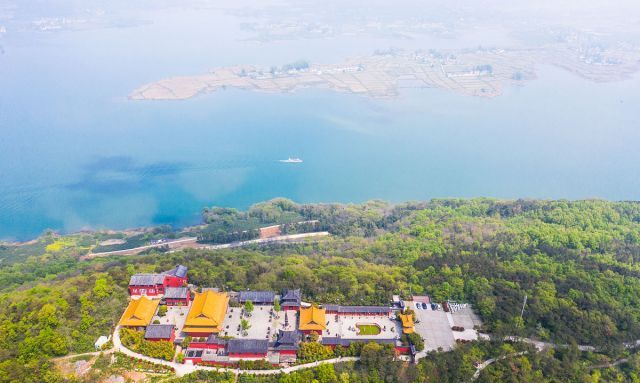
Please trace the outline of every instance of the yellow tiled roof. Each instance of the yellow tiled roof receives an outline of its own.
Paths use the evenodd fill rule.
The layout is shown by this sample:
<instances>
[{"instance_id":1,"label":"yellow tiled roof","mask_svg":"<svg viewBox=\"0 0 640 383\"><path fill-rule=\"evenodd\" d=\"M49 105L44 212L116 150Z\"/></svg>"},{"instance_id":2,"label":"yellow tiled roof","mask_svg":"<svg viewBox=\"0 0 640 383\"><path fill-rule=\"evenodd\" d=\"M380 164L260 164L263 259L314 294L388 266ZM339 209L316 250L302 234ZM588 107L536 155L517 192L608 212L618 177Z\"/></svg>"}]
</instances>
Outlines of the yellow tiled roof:
<instances>
[{"instance_id":1,"label":"yellow tiled roof","mask_svg":"<svg viewBox=\"0 0 640 383\"><path fill-rule=\"evenodd\" d=\"M219 332L222 328L222 324L228 307L229 298L226 293L219 293L211 291L207 291L196 295L194 301L185 321L185 331Z\"/></svg>"},{"instance_id":2,"label":"yellow tiled roof","mask_svg":"<svg viewBox=\"0 0 640 383\"><path fill-rule=\"evenodd\" d=\"M302 308L300 311L300 318L299 329L305 331L322 331L326 329L326 322L325 309L321 309L317 307L313 306L308 308Z\"/></svg>"},{"instance_id":3,"label":"yellow tiled roof","mask_svg":"<svg viewBox=\"0 0 640 383\"><path fill-rule=\"evenodd\" d=\"M160 301L158 300L152 300L143 296L138 299L131 300L128 306L122 316L119 322L119 326L134 327L143 327L148 325L151 321L155 313Z\"/></svg>"},{"instance_id":4,"label":"yellow tiled roof","mask_svg":"<svg viewBox=\"0 0 640 383\"><path fill-rule=\"evenodd\" d=\"M218 327L183 327L183 332L188 333L217 333L221 331L222 330Z\"/></svg>"},{"instance_id":5,"label":"yellow tiled roof","mask_svg":"<svg viewBox=\"0 0 640 383\"><path fill-rule=\"evenodd\" d=\"M402 323L403 331L404 333L409 334L414 332L414 324L413 315L411 314L399 314L399 317Z\"/></svg>"}]
</instances>

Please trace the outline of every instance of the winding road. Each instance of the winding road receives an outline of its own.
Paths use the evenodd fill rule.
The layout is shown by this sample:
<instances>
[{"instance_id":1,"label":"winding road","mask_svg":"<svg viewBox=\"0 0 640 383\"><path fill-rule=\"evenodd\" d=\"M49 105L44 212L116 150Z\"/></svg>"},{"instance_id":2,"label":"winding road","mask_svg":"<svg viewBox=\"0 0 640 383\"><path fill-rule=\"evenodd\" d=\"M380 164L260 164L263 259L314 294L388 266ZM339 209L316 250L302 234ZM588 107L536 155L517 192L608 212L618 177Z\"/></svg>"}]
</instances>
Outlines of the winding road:
<instances>
[{"instance_id":1,"label":"winding road","mask_svg":"<svg viewBox=\"0 0 640 383\"><path fill-rule=\"evenodd\" d=\"M480 375L482 371L483 370L490 365L498 361L506 359L512 357L524 355L529 353L527 351L523 351L523 352L514 353L501 356L496 358L492 358L485 361L480 364L476 367L476 371L470 381L474 381L479 378Z\"/></svg>"},{"instance_id":2,"label":"winding road","mask_svg":"<svg viewBox=\"0 0 640 383\"><path fill-rule=\"evenodd\" d=\"M116 255L136 255L143 251L155 248L166 247L170 249L169 253L184 248L188 248L214 250L240 247L253 244L263 245L266 244L284 242L294 242L307 239L308 238L330 236L329 232L324 231L316 232L282 235L266 238L262 238L225 244L211 245L202 244L198 243L196 237L189 237L148 245L128 249L86 254L79 259L85 260L102 257L106 257Z\"/></svg>"},{"instance_id":3,"label":"winding road","mask_svg":"<svg viewBox=\"0 0 640 383\"><path fill-rule=\"evenodd\" d=\"M299 370L318 366L324 364L332 364L346 362L356 361L360 359L359 357L346 357L330 359L283 368L268 370L244 370L219 367L185 364L162 360L153 358L134 352L122 345L119 334L120 326L117 326L112 336L114 347L108 352L119 352L137 359L144 360L149 362L166 366L173 368L177 376L183 376L198 370L202 370L224 372L230 372L236 375L242 374L261 375L276 375L282 373L287 374Z\"/></svg>"},{"instance_id":4,"label":"winding road","mask_svg":"<svg viewBox=\"0 0 640 383\"><path fill-rule=\"evenodd\" d=\"M55 358L57 360L71 359L76 357L88 355L95 356L102 354L109 354L115 352L119 352L134 358L173 368L177 376L180 377L191 373L197 370L201 370L223 372L230 372L236 375L242 374L261 375L270 375L285 374L304 369L315 367L324 364L332 364L346 362L354 362L359 360L359 357L343 357L330 359L283 368L268 370L245 370L198 365L184 364L149 357L135 352L122 345L120 338L120 326L116 326L112 337L113 343L113 347L108 350L78 354L73 354ZM496 362L509 358L529 354L528 350L492 358L486 360L478 365L471 381L477 380L484 369ZM528 338L512 337L507 337L506 340L515 341L520 341L534 345L538 351L548 347L566 347L567 345L536 341ZM613 367L628 361L628 358L623 358L613 362L604 364L591 366L590 369L606 368ZM591 351L595 349L593 346L578 346L584 351ZM636 342L625 344L625 346L630 347L640 344L640 340Z\"/></svg>"}]
</instances>

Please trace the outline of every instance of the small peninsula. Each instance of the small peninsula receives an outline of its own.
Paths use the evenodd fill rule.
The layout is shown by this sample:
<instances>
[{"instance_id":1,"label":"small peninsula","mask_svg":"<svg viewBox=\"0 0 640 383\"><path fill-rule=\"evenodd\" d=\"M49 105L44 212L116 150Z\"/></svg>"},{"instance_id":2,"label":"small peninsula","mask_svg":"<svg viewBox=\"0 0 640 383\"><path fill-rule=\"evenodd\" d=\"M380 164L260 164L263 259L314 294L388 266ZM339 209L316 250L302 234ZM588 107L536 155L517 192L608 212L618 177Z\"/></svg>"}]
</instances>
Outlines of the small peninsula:
<instances>
[{"instance_id":1,"label":"small peninsula","mask_svg":"<svg viewBox=\"0 0 640 383\"><path fill-rule=\"evenodd\" d=\"M441 88L465 95L489 98L500 96L505 87L521 85L526 81L536 78L536 65L555 65L591 81L604 82L626 79L640 68L640 53L637 49L580 47L573 47L559 44L532 49L492 49L403 51L393 49L375 52L372 56L350 58L339 64L315 64L301 61L277 67L264 68L248 65L241 65L216 68L204 74L172 77L143 85L129 94L131 100L182 100L201 94L231 88L268 92L288 92L311 87L330 89L339 92L360 94L375 98L388 98L396 96L401 88Z\"/></svg>"}]
</instances>

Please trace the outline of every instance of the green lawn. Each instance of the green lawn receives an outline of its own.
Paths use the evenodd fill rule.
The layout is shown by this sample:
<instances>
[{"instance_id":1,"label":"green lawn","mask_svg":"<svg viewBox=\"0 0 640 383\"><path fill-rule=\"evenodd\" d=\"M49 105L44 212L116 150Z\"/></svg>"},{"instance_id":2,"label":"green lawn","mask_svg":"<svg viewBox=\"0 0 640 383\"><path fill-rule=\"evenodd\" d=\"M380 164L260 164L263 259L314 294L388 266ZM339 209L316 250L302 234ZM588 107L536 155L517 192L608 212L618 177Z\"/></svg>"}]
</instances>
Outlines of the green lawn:
<instances>
[{"instance_id":1,"label":"green lawn","mask_svg":"<svg viewBox=\"0 0 640 383\"><path fill-rule=\"evenodd\" d=\"M364 324L360 325L355 325L358 327L359 331L359 335L364 335L362 336L371 335L376 335L380 334L381 330L379 326L378 325L368 324Z\"/></svg>"}]
</instances>

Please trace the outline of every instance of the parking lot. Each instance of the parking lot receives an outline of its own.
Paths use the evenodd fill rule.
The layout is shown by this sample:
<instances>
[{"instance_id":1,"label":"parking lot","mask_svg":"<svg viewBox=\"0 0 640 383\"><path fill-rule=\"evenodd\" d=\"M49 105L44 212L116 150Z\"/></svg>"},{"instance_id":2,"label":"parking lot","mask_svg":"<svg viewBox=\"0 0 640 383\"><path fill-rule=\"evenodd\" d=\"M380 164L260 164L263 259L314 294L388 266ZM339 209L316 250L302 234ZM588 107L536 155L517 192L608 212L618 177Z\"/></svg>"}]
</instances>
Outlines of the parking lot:
<instances>
[{"instance_id":1,"label":"parking lot","mask_svg":"<svg viewBox=\"0 0 640 383\"><path fill-rule=\"evenodd\" d=\"M474 340L478 339L478 333L474 328L482 324L479 317L473 311L470 307L466 307L450 314L455 326L465 327L463 332L454 332L454 338L464 340Z\"/></svg>"},{"instance_id":2,"label":"parking lot","mask_svg":"<svg viewBox=\"0 0 640 383\"><path fill-rule=\"evenodd\" d=\"M444 311L434 311L429 308L425 310L422 309L418 310L414 309L416 315L415 332L422 336L425 341L425 350L427 351L436 350L441 347L444 350L450 350L455 344L455 339L447 315Z\"/></svg>"},{"instance_id":3,"label":"parking lot","mask_svg":"<svg viewBox=\"0 0 640 383\"><path fill-rule=\"evenodd\" d=\"M431 305L427 305L425 310L421 304L416 305L416 302L406 301L406 306L411 308L416 314L416 318L415 331L425 339L425 349L422 353L441 348L444 350L451 350L455 345L457 339L464 340L474 340L478 338L477 332L473 327L482 325L480 319L468 305L456 305L454 312L445 312L440 305L439 310L433 310ZM464 331L452 331L453 326L464 327Z\"/></svg>"},{"instance_id":4,"label":"parking lot","mask_svg":"<svg viewBox=\"0 0 640 383\"><path fill-rule=\"evenodd\" d=\"M481 326L482 323L478 315L474 313L470 306L465 307L467 308L463 308L458 311L454 312L451 314L455 323L455 325L464 327L466 329L472 329L477 326Z\"/></svg>"}]
</instances>

